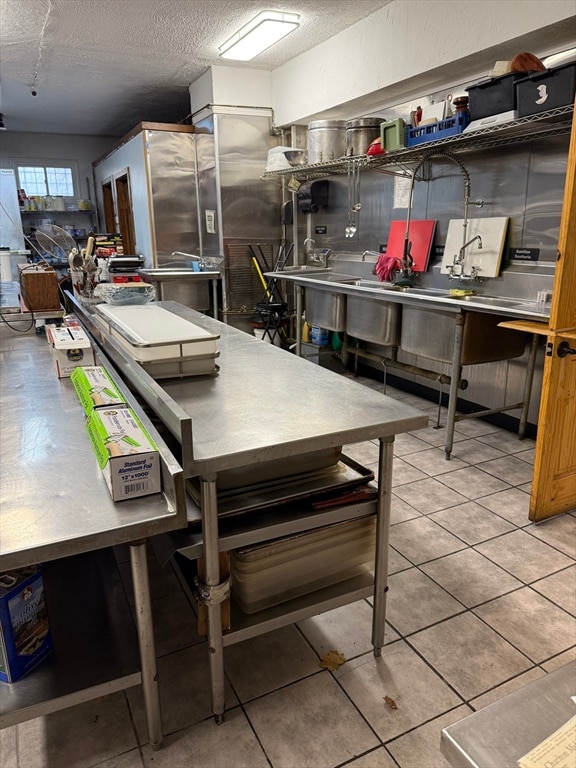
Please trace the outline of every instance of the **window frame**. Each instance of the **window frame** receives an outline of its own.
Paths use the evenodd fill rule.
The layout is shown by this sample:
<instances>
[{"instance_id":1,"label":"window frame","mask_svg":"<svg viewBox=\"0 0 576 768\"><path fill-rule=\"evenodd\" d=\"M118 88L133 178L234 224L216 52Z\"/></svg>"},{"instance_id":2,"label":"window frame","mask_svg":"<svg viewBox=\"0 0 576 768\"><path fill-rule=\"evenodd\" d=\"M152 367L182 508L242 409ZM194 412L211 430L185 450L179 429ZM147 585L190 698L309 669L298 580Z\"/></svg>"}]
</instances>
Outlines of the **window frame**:
<instances>
[{"instance_id":1,"label":"window frame","mask_svg":"<svg viewBox=\"0 0 576 768\"><path fill-rule=\"evenodd\" d=\"M14 168L18 184L18 188L24 188L28 196L35 196L21 183L19 169L21 168L42 168L44 172L47 190L46 194L54 197L59 195L49 191L48 183L47 168L66 168L71 171L73 190L73 194L63 196L66 201L74 201L81 197L79 179L78 164L77 160L56 158L17 158L13 160Z\"/></svg>"}]
</instances>

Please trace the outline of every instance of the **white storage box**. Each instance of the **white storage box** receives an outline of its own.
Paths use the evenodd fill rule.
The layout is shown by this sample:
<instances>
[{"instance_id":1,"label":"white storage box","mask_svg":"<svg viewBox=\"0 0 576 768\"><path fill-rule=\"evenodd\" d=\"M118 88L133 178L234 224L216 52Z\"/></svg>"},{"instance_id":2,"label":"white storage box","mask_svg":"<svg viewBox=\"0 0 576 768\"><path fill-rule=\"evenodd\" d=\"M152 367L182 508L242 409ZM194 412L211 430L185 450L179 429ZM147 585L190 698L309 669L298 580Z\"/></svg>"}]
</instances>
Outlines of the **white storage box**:
<instances>
[{"instance_id":1,"label":"white storage box","mask_svg":"<svg viewBox=\"0 0 576 768\"><path fill-rule=\"evenodd\" d=\"M376 515L365 517L235 550L231 551L232 592L237 602L245 613L253 613L322 588L370 571L374 566Z\"/></svg>"},{"instance_id":2,"label":"white storage box","mask_svg":"<svg viewBox=\"0 0 576 768\"><path fill-rule=\"evenodd\" d=\"M218 355L216 344L219 336L155 304L136 306L121 306L97 305L96 309L100 326L104 325L108 332L133 358L144 366L148 366L152 375L155 371L161 375L196 375L214 372L216 368L215 360ZM167 363L182 363L170 367Z\"/></svg>"},{"instance_id":3,"label":"white storage box","mask_svg":"<svg viewBox=\"0 0 576 768\"><path fill-rule=\"evenodd\" d=\"M57 371L58 378L69 377L74 369L79 366L95 365L94 353L89 339L83 330L78 327L66 327L58 328L52 325L46 325L47 340L51 347L53 356Z\"/></svg>"}]
</instances>

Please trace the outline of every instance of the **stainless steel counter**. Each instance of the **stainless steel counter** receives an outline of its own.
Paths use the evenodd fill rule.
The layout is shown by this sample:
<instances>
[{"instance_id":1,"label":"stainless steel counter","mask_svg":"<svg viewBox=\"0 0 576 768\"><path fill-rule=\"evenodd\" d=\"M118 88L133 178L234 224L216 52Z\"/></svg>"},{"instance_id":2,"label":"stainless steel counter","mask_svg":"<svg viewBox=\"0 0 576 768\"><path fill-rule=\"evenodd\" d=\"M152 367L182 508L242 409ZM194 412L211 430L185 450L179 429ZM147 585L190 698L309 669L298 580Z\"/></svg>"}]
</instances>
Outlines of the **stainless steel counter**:
<instances>
[{"instance_id":1,"label":"stainless steel counter","mask_svg":"<svg viewBox=\"0 0 576 768\"><path fill-rule=\"evenodd\" d=\"M182 471L139 407L135 409L159 445L165 493L116 503L111 498L86 434L82 409L69 379L59 380L46 339L34 333L20 334L0 324L0 355L2 370L0 395L2 421L0 451L2 470L0 480L0 571L67 557L129 542L136 599L142 674L151 745L159 746L162 738L149 596L145 543L146 536L182 527L186 525ZM25 708L21 720L55 708L48 703L49 691L44 689L42 701L18 702L18 697L2 697L4 725L18 720L17 705ZM102 693L95 685L90 693L80 689L68 696L59 706L66 706ZM108 361L107 367L126 396L130 395Z\"/></svg>"},{"instance_id":2,"label":"stainless steel counter","mask_svg":"<svg viewBox=\"0 0 576 768\"><path fill-rule=\"evenodd\" d=\"M250 467L261 462L286 459L315 451L372 439L379 439L379 455L375 573L371 592L374 598L372 641L375 655L379 655L383 646L388 566L388 551L394 434L426 427L428 417L413 408L253 337L174 302L160 302L161 306L190 321L220 335L218 344L220 372L217 376L164 380L161 388L110 338L104 336L88 310L78 307L78 313L87 330L96 335L129 381L182 444L184 475L200 477L200 502L205 573L204 591L208 615L208 634L213 710L217 720L221 719L224 708L223 636L221 625L221 604L228 592L220 574L217 481L218 473L235 468ZM264 622L260 631L268 631L274 624ZM314 606L308 606L306 615L315 615ZM358 588L349 595L359 595Z\"/></svg>"},{"instance_id":3,"label":"stainless steel counter","mask_svg":"<svg viewBox=\"0 0 576 768\"><path fill-rule=\"evenodd\" d=\"M456 768L516 768L518 760L547 738L576 714L576 662L571 662L442 730L441 739L441 748L450 764Z\"/></svg>"}]
</instances>

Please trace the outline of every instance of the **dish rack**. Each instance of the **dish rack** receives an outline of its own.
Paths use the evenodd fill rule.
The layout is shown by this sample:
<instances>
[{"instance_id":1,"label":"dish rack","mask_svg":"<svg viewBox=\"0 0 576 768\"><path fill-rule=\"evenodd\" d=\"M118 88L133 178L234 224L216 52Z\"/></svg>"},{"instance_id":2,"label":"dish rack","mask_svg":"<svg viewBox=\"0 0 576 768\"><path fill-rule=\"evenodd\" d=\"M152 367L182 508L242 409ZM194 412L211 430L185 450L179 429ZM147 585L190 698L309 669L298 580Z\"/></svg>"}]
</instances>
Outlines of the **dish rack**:
<instances>
[{"instance_id":1,"label":"dish rack","mask_svg":"<svg viewBox=\"0 0 576 768\"><path fill-rule=\"evenodd\" d=\"M459 134L464 130L470 121L470 117L468 112L460 111L451 117L441 120L437 122L414 128L407 128L406 133L406 146L409 147Z\"/></svg>"}]
</instances>

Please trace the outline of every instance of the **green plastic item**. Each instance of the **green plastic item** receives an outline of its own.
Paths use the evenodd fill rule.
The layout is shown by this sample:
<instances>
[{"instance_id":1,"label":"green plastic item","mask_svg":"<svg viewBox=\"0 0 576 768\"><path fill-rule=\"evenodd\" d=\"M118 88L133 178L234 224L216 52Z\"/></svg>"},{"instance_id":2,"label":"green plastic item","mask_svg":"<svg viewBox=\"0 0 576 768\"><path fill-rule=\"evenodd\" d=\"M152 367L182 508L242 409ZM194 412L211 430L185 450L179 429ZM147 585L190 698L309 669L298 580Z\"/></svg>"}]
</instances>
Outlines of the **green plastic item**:
<instances>
[{"instance_id":1,"label":"green plastic item","mask_svg":"<svg viewBox=\"0 0 576 768\"><path fill-rule=\"evenodd\" d=\"M381 133L381 146L388 152L398 150L406 147L406 133L405 122L401 117L396 120L382 123L380 127Z\"/></svg>"}]
</instances>

